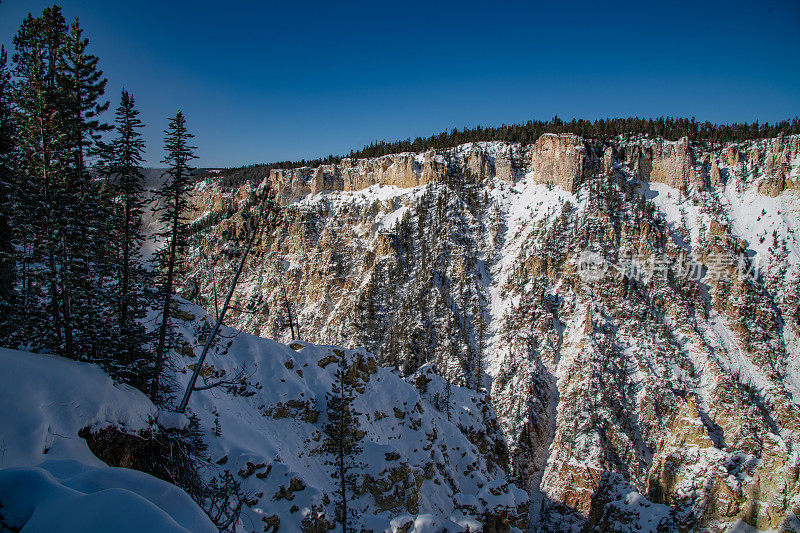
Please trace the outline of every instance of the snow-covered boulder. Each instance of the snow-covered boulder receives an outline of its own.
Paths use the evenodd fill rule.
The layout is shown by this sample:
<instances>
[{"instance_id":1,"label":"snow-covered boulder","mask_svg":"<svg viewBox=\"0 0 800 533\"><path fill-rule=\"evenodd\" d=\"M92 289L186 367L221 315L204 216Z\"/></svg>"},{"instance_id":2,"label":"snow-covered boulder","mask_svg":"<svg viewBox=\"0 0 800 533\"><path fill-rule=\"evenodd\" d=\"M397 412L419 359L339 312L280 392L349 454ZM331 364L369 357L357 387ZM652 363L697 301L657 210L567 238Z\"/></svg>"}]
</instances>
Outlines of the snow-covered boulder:
<instances>
[{"instance_id":1,"label":"snow-covered boulder","mask_svg":"<svg viewBox=\"0 0 800 533\"><path fill-rule=\"evenodd\" d=\"M79 434L82 429L115 427L128 432L135 432L148 428L158 417L156 407L138 390L115 383L96 366L52 356L0 349L0 453L0 524L29 531L173 531L212 532L217 530L208 518L189 496L177 487L147 474L123 468L111 468L95 457Z\"/></svg>"}]
</instances>

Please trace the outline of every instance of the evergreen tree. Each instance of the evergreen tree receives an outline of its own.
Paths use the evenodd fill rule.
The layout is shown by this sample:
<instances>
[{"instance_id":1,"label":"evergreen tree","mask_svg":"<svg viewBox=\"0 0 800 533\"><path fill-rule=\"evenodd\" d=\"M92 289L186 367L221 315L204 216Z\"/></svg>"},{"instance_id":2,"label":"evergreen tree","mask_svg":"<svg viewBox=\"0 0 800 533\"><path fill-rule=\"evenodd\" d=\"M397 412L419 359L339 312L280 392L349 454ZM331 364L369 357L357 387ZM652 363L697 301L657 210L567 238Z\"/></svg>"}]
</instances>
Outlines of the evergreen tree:
<instances>
[{"instance_id":1,"label":"evergreen tree","mask_svg":"<svg viewBox=\"0 0 800 533\"><path fill-rule=\"evenodd\" d=\"M159 329L150 395L153 402L163 402L161 376L164 369L167 347L167 336L170 331L170 315L172 300L173 284L180 267L180 263L185 251L188 226L186 215L188 204L188 193L192 184L191 179L195 170L188 164L197 157L194 152L195 147L189 145L190 139L195 137L187 131L185 116L179 111L171 120L165 134L164 144L166 155L163 161L167 167L165 174L167 179L156 195L161 205L158 210L164 230L160 236L165 245L158 255L163 272L161 291L163 302L161 322Z\"/></svg>"},{"instance_id":2,"label":"evergreen tree","mask_svg":"<svg viewBox=\"0 0 800 533\"><path fill-rule=\"evenodd\" d=\"M104 93L107 80L102 77L103 73L98 67L99 58L87 52L89 40L85 38L76 18L69 28L69 33L65 40L61 77L67 95L69 110L67 116L73 121L70 133L72 137L70 143L74 152L74 166L78 181L82 180L86 171L86 158L98 153L101 132L109 131L112 127L99 119L100 115L108 109L110 103L99 101Z\"/></svg>"},{"instance_id":3,"label":"evergreen tree","mask_svg":"<svg viewBox=\"0 0 800 533\"><path fill-rule=\"evenodd\" d=\"M14 162L13 125L11 114L11 80L7 65L7 53L4 47L0 46L0 316L6 317L0 325L0 336L4 344L17 326L15 312L16 303L15 284L16 276L15 255L12 243L12 220L15 212L12 205L13 171Z\"/></svg>"},{"instance_id":4,"label":"evergreen tree","mask_svg":"<svg viewBox=\"0 0 800 533\"><path fill-rule=\"evenodd\" d=\"M328 422L323 429L325 435L322 445L322 450L330 454L333 458L326 463L333 467L333 472L338 486L336 500L336 520L342 524L342 533L354 530L349 525L351 510L348 505L356 477L354 470L360 466L357 457L361 450L360 442L364 435L359 428L359 413L353 408L356 373L349 370L345 355L342 353L337 364L332 389L327 395L327 412Z\"/></svg>"},{"instance_id":5,"label":"evergreen tree","mask_svg":"<svg viewBox=\"0 0 800 533\"><path fill-rule=\"evenodd\" d=\"M44 10L40 17L27 16L14 39L14 144L16 148L13 211L18 214L11 237L18 251L19 293L16 308L19 321L17 344L24 343L28 348L54 351L67 357L98 359L98 354L105 353L114 332L108 328L106 286L111 280L107 277L108 240L108 201L86 169L87 159L96 153L97 133L108 128L96 118L106 105L98 102L105 85L95 57L85 52L89 42L82 37L77 20L69 30L59 8L54 6Z\"/></svg>"},{"instance_id":6,"label":"evergreen tree","mask_svg":"<svg viewBox=\"0 0 800 533\"><path fill-rule=\"evenodd\" d=\"M449 379L445 379L444 406L446 415L448 421L451 421L452 413L452 385Z\"/></svg>"},{"instance_id":7,"label":"evergreen tree","mask_svg":"<svg viewBox=\"0 0 800 533\"><path fill-rule=\"evenodd\" d=\"M113 298L107 288L116 283L111 250L111 201L108 188L93 178L88 169L88 162L99 154L101 133L112 128L98 118L110 105L101 100L107 83L98 67L99 59L87 51L89 41L84 36L76 18L66 34L60 64L58 82L63 92L64 107L62 127L69 159L65 167L64 181L65 209L62 231L64 251L60 267L66 282L63 297L65 323L74 331L75 349L104 366L113 376L118 365L113 348L117 345L118 331L114 328L113 311Z\"/></svg>"},{"instance_id":8,"label":"evergreen tree","mask_svg":"<svg viewBox=\"0 0 800 533\"><path fill-rule=\"evenodd\" d=\"M135 107L134 98L123 88L119 105L116 111L116 135L109 148L106 170L114 188L115 204L113 231L117 286L115 309L115 321L119 332L118 353L124 376L119 377L143 389L145 380L145 332L141 321L146 313L150 277L142 262L141 247L144 241L141 225L146 203L141 166L145 144L139 131L145 126L138 117L139 112Z\"/></svg>"},{"instance_id":9,"label":"evergreen tree","mask_svg":"<svg viewBox=\"0 0 800 533\"><path fill-rule=\"evenodd\" d=\"M14 143L18 151L14 209L20 216L14 227L14 241L21 253L20 266L22 293L17 307L22 327L18 339L32 349L47 349L59 351L64 347L65 329L63 324L60 275L57 265L59 244L63 241L59 230L63 197L60 178L65 170L63 123L64 107L63 93L56 83L66 32L66 25L59 8L46 8L40 18L27 15L14 39L15 52L13 56L15 81L13 90L15 133Z\"/></svg>"}]
</instances>

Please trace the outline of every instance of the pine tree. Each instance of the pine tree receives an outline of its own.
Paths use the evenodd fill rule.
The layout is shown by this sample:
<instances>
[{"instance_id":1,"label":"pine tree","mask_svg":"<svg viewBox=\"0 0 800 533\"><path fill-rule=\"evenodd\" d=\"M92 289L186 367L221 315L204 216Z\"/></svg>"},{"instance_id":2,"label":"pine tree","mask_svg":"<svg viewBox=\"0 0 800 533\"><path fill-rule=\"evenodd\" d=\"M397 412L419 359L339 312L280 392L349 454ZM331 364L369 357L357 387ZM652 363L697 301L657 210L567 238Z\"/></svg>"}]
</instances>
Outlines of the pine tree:
<instances>
[{"instance_id":1,"label":"pine tree","mask_svg":"<svg viewBox=\"0 0 800 533\"><path fill-rule=\"evenodd\" d=\"M337 364L332 389L327 395L327 412L328 422L323 429L325 436L321 449L333 457L326 463L332 466L338 487L336 493L336 520L342 524L342 533L354 530L349 526L350 518L349 498L355 483L356 476L354 470L360 466L357 457L361 450L360 442L364 435L359 428L359 413L353 407L354 398L355 373L349 371L345 355L342 353Z\"/></svg>"},{"instance_id":2,"label":"pine tree","mask_svg":"<svg viewBox=\"0 0 800 533\"><path fill-rule=\"evenodd\" d=\"M5 48L0 45L0 316L5 317L0 326L0 343L6 344L10 335L17 328L15 311L16 305L15 283L16 277L16 257L12 243L12 222L14 214L12 202L14 155L13 132L13 124L11 114L11 80L7 65L7 54Z\"/></svg>"},{"instance_id":3,"label":"pine tree","mask_svg":"<svg viewBox=\"0 0 800 533\"><path fill-rule=\"evenodd\" d=\"M85 52L89 42L82 37L77 20L69 30L59 8L54 6L44 10L40 17L27 16L14 39L15 52L13 57L15 80L13 92L16 154L14 198L14 211L20 215L15 222L12 237L18 251L19 290L17 309L23 327L18 329L18 341L33 349L51 350L71 358L97 358L108 346L113 333L107 326L106 298L108 245L108 201L86 169L88 159L96 153L98 132L108 129L97 118L107 105L98 102L106 84L97 66L97 58Z\"/></svg>"},{"instance_id":4,"label":"pine tree","mask_svg":"<svg viewBox=\"0 0 800 533\"><path fill-rule=\"evenodd\" d=\"M170 314L172 301L173 283L180 267L180 262L185 250L188 225L186 217L186 211L188 207L188 194L194 169L188 165L196 156L194 152L196 148L188 144L194 136L187 131L185 116L179 111L171 120L165 134L164 144L166 155L163 161L167 166L165 184L158 190L156 195L161 204L159 208L159 219L165 229L160 236L166 244L157 257L164 272L161 287L163 302L161 322L158 333L156 353L150 392L151 399L155 402L163 402L161 376L164 369L167 346L167 336L170 331Z\"/></svg>"},{"instance_id":5,"label":"pine tree","mask_svg":"<svg viewBox=\"0 0 800 533\"><path fill-rule=\"evenodd\" d=\"M141 166L145 144L139 131L145 126L138 117L139 112L135 107L134 98L123 88L119 105L116 111L116 135L108 149L106 167L109 180L113 183L115 206L113 233L117 286L115 309L116 326L119 330L118 352L123 374L119 378L142 388L147 380L145 375L146 357L144 346L146 342L145 332L141 320L145 317L149 294L148 290L150 277L142 262L141 247L144 241L141 225L146 203Z\"/></svg>"},{"instance_id":6,"label":"pine tree","mask_svg":"<svg viewBox=\"0 0 800 533\"><path fill-rule=\"evenodd\" d=\"M84 36L76 18L65 37L58 75L58 82L63 92L64 107L62 127L70 160L65 168L64 181L65 201L61 268L65 282L62 298L66 331L72 330L74 346L68 353L77 351L100 363L110 372L117 365L113 351L118 338L113 319L113 299L106 288L116 282L111 251L111 201L108 188L93 179L88 169L89 161L100 153L100 134L112 128L101 120L99 116L107 110L109 103L101 101L106 83L98 66L99 58L87 52L89 41Z\"/></svg>"},{"instance_id":7,"label":"pine tree","mask_svg":"<svg viewBox=\"0 0 800 533\"><path fill-rule=\"evenodd\" d=\"M70 133L73 137L71 141L75 159L74 165L78 181L82 181L86 172L86 158L98 154L100 134L111 129L110 125L104 123L98 118L109 108L109 102L100 102L107 82L98 66L99 58L87 52L89 40L84 37L77 18L71 25L66 39L61 76L63 85L67 94L69 109L68 117L73 121Z\"/></svg>"},{"instance_id":8,"label":"pine tree","mask_svg":"<svg viewBox=\"0 0 800 533\"><path fill-rule=\"evenodd\" d=\"M66 25L59 8L46 8L40 18L34 18L30 15L24 20L14 40L15 52L13 56L15 81L13 91L15 132L14 143L18 150L14 210L21 215L15 225L13 238L20 252L21 297L18 304L22 328L18 333L18 341L31 349L46 349L61 351L64 341L61 294L57 247L61 239L60 228L61 192L59 176L63 174L66 161L62 128L64 111L63 94L56 82L66 31Z\"/></svg>"}]
</instances>

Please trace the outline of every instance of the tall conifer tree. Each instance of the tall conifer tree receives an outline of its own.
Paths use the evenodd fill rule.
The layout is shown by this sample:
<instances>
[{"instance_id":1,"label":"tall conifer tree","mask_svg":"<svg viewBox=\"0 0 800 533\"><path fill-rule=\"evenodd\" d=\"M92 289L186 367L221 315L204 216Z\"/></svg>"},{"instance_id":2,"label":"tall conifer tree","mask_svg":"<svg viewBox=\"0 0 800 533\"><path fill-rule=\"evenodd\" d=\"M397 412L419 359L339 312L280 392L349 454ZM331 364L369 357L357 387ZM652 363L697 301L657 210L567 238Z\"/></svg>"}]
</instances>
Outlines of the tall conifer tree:
<instances>
[{"instance_id":1,"label":"tall conifer tree","mask_svg":"<svg viewBox=\"0 0 800 533\"><path fill-rule=\"evenodd\" d=\"M0 46L0 316L6 317L0 324L0 342L7 344L10 336L18 327L17 321L15 283L16 279L16 257L12 242L12 228L14 213L12 199L14 182L13 177L14 160L13 125L11 114L11 80L7 62L7 53L4 47Z\"/></svg>"},{"instance_id":2,"label":"tall conifer tree","mask_svg":"<svg viewBox=\"0 0 800 533\"><path fill-rule=\"evenodd\" d=\"M327 395L327 411L328 423L322 428L325 436L322 445L323 450L332 456L327 463L333 467L333 475L337 483L336 500L336 520L342 524L342 533L353 531L349 524L351 519L352 510L349 503L355 484L355 470L360 464L357 457L361 450L360 442L364 436L359 427L359 413L354 409L356 373L350 372L344 352L342 353L337 364L332 389Z\"/></svg>"},{"instance_id":3,"label":"tall conifer tree","mask_svg":"<svg viewBox=\"0 0 800 533\"><path fill-rule=\"evenodd\" d=\"M59 258L57 250L62 237L60 230L60 210L63 203L60 176L64 174L65 152L63 129L64 111L63 92L57 84L58 73L66 32L66 25L59 8L52 7L45 9L41 17L27 16L14 39L15 52L13 56L15 82L13 91L15 132L14 143L18 150L16 199L15 208L22 215L14 230L16 244L21 251L20 266L22 293L18 308L22 314L20 322L25 330L19 332L19 339L33 349L63 350L65 342L60 276L57 262Z\"/></svg>"},{"instance_id":4,"label":"tall conifer tree","mask_svg":"<svg viewBox=\"0 0 800 533\"><path fill-rule=\"evenodd\" d=\"M115 203L113 230L115 265L114 277L117 281L117 291L114 312L116 326L119 330L118 348L119 362L122 366L122 379L143 388L149 378L146 374L145 347L146 340L144 328L141 322L145 315L148 302L150 276L144 267L141 249L144 239L142 232L142 218L145 209L146 199L141 168L145 146L140 131L144 126L140 119L133 97L123 88L120 103L115 112L116 133L107 153L106 171L112 184Z\"/></svg>"},{"instance_id":5,"label":"tall conifer tree","mask_svg":"<svg viewBox=\"0 0 800 533\"><path fill-rule=\"evenodd\" d=\"M185 247L188 226L186 215L188 204L188 194L194 170L189 163L197 157L194 152L195 148L189 144L193 135L187 131L185 116L180 110L170 121L168 128L165 132L164 146L166 155L163 161L167 166L165 184L156 192L160 202L159 219L165 229L160 236L165 244L159 255L163 276L161 284L162 310L161 322L159 327L150 395L154 402L163 402L162 378L168 348L167 339L170 329L170 315L174 280L178 272Z\"/></svg>"},{"instance_id":6,"label":"tall conifer tree","mask_svg":"<svg viewBox=\"0 0 800 533\"><path fill-rule=\"evenodd\" d=\"M99 59L88 52L89 41L84 36L76 18L65 36L59 81L64 93L64 114L63 127L70 159L66 164L65 181L65 201L61 268L64 280L63 303L65 321L73 330L81 354L104 365L109 370L118 365L114 358L116 343L113 316L113 298L106 288L115 282L110 236L111 208L108 188L94 180L88 169L88 161L99 153L101 133L112 128L100 120L100 115L107 110L109 103L101 100L107 83L98 67Z\"/></svg>"},{"instance_id":7,"label":"tall conifer tree","mask_svg":"<svg viewBox=\"0 0 800 533\"><path fill-rule=\"evenodd\" d=\"M16 148L14 211L19 214L11 236L18 253L19 291L16 308L21 316L18 340L29 348L49 350L73 358L91 358L101 363L100 354L107 353L113 333L108 327L108 305L105 287L112 281L107 274L109 203L87 169L87 162L96 152L99 132L109 129L97 117L108 105L100 102L105 83L96 58L87 52L88 40L83 38L77 20L69 29L59 7L53 6L45 9L40 17L27 16L14 40L14 144Z\"/></svg>"}]
</instances>

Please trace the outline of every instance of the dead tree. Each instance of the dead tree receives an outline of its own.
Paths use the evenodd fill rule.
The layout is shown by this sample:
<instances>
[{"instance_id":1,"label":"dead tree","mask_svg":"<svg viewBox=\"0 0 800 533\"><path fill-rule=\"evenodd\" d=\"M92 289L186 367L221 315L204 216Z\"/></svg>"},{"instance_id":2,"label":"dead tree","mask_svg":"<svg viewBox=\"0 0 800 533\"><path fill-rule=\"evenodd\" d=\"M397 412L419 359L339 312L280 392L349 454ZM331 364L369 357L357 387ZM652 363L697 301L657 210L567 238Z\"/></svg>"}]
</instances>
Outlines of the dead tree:
<instances>
[{"instance_id":1,"label":"dead tree","mask_svg":"<svg viewBox=\"0 0 800 533\"><path fill-rule=\"evenodd\" d=\"M258 202L260 207L257 216L253 218L252 232L248 240L240 262L235 273L225 300L214 325L209 335L177 410L181 412L185 411L192 392L196 390L203 390L212 388L208 386L196 387L196 382L199 374L209 350L213 344L222 324L225 315L228 309L240 276L246 263L250 250L258 235L260 235L268 223L272 222L273 211L271 202L267 200L268 192L264 191L262 199Z\"/></svg>"}]
</instances>

